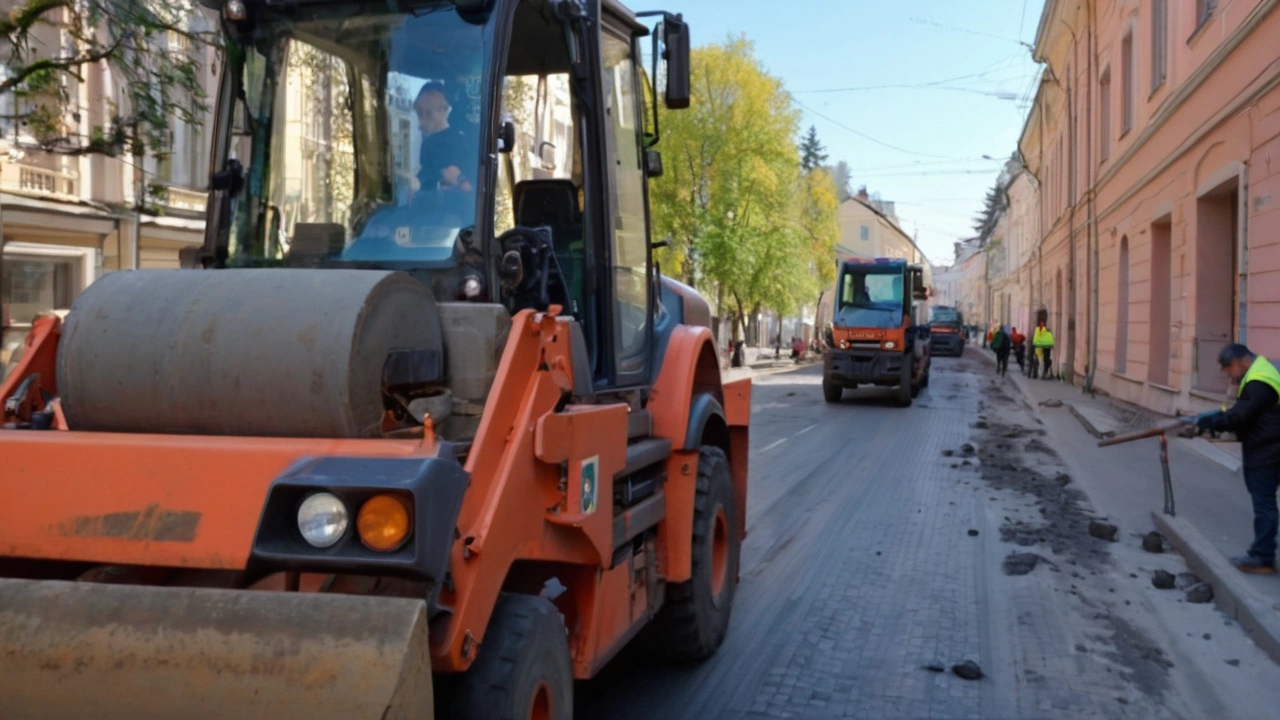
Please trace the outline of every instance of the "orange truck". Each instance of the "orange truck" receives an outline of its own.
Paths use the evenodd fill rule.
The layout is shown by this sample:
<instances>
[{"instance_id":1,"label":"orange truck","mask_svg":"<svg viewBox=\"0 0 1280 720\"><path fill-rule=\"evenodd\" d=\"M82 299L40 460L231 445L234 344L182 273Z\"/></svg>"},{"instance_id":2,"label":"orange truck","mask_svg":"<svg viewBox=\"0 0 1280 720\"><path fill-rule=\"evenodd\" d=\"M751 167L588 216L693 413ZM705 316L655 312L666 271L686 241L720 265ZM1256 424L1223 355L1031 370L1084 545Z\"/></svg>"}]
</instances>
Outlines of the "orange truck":
<instances>
[{"instance_id":1,"label":"orange truck","mask_svg":"<svg viewBox=\"0 0 1280 720\"><path fill-rule=\"evenodd\" d=\"M922 388L928 386L930 366L929 327L917 318L928 296L923 267L895 258L849 258L840 262L836 288L832 296L827 344L824 355L822 390L827 403L840 402L844 390L864 385L896 387L898 403L908 407Z\"/></svg>"},{"instance_id":2,"label":"orange truck","mask_svg":"<svg viewBox=\"0 0 1280 720\"><path fill-rule=\"evenodd\" d=\"M668 659L699 660L714 654L728 632L745 529L750 381L722 381L705 299L658 272L652 260L646 186L661 171L656 120L645 108L689 106L689 32L680 16L658 12L654 30L618 3L553 0L202 0L222 17L223 41L206 242L189 269L109 272L78 297L65 317L41 315L0 384L0 718L18 718L571 718L574 680L590 678L633 639ZM639 62L649 35L664 74L661 92Z\"/></svg>"}]
</instances>

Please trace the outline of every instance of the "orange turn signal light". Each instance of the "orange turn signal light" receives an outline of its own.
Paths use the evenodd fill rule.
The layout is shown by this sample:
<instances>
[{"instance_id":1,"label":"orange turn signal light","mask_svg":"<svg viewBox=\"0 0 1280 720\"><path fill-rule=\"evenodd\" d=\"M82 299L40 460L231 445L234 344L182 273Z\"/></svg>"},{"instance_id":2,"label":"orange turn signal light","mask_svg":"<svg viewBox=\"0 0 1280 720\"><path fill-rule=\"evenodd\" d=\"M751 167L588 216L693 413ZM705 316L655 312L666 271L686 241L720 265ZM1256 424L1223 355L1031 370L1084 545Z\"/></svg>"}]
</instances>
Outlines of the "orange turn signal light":
<instances>
[{"instance_id":1,"label":"orange turn signal light","mask_svg":"<svg viewBox=\"0 0 1280 720\"><path fill-rule=\"evenodd\" d=\"M357 529L362 542L371 549L379 551L391 551L400 546L409 536L411 515L407 499L396 494L379 494L366 501L359 511L357 518Z\"/></svg>"}]
</instances>

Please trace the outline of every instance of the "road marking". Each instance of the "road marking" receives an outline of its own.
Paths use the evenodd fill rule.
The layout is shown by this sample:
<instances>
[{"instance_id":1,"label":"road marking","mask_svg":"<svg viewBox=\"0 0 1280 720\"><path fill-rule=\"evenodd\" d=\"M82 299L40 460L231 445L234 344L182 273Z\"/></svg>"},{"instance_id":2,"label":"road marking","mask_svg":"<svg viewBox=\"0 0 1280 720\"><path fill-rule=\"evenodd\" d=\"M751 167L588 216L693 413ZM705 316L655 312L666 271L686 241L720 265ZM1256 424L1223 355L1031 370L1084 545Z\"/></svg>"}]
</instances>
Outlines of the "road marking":
<instances>
[{"instance_id":1,"label":"road marking","mask_svg":"<svg viewBox=\"0 0 1280 720\"><path fill-rule=\"evenodd\" d=\"M768 409L775 409L792 407L791 405L786 403L773 402L769 403L755 404L752 409L753 413Z\"/></svg>"},{"instance_id":2,"label":"road marking","mask_svg":"<svg viewBox=\"0 0 1280 720\"><path fill-rule=\"evenodd\" d=\"M760 452L764 452L774 448L780 445L785 442L788 438L782 438L761 449Z\"/></svg>"},{"instance_id":3,"label":"road marking","mask_svg":"<svg viewBox=\"0 0 1280 720\"><path fill-rule=\"evenodd\" d=\"M796 436L801 435L817 427L817 424L813 424L797 432Z\"/></svg>"}]
</instances>

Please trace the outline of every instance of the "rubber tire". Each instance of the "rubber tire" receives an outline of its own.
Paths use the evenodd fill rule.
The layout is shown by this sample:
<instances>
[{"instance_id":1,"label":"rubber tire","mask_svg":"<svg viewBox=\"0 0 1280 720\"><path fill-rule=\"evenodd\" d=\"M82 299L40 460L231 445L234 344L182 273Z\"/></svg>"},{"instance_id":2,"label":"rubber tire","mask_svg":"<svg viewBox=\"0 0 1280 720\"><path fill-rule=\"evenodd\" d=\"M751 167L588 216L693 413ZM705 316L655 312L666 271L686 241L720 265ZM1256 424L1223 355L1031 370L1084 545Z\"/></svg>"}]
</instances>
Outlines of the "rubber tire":
<instances>
[{"instance_id":1,"label":"rubber tire","mask_svg":"<svg viewBox=\"0 0 1280 720\"><path fill-rule=\"evenodd\" d=\"M827 403L836 403L840 402L843 396L843 387L835 383L830 383L824 379L822 385L822 389L824 398Z\"/></svg>"},{"instance_id":2,"label":"rubber tire","mask_svg":"<svg viewBox=\"0 0 1280 720\"><path fill-rule=\"evenodd\" d=\"M727 634L738 577L741 541L729 464L723 449L702 445L698 465L692 551L692 576L687 582L667 585L665 603L647 629L647 645L653 653L669 661L694 662L711 657L721 646ZM727 544L724 585L718 598L712 595L712 550L715 515L723 507L726 520Z\"/></svg>"},{"instance_id":3,"label":"rubber tire","mask_svg":"<svg viewBox=\"0 0 1280 720\"><path fill-rule=\"evenodd\" d=\"M912 404L912 400L915 394L911 377L912 375L912 365L910 357L904 356L899 381L897 398L900 405L907 407Z\"/></svg>"},{"instance_id":4,"label":"rubber tire","mask_svg":"<svg viewBox=\"0 0 1280 720\"><path fill-rule=\"evenodd\" d=\"M552 699L552 719L569 720L573 717L573 673L563 616L549 600L533 595L507 594L501 597L491 618L475 662L460 678L450 700L448 717L463 720L528 720L530 707L540 683L546 683Z\"/></svg>"}]
</instances>

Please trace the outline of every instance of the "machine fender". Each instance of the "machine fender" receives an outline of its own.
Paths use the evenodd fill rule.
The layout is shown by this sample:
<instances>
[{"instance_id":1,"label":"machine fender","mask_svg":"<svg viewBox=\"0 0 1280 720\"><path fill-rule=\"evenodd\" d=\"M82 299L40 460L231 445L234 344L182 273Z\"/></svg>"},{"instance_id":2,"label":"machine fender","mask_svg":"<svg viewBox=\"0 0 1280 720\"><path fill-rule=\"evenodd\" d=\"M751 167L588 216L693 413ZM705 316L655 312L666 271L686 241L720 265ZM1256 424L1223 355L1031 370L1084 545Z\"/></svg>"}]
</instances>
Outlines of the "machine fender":
<instances>
[{"instance_id":1,"label":"machine fender","mask_svg":"<svg viewBox=\"0 0 1280 720\"><path fill-rule=\"evenodd\" d=\"M727 438L724 434L726 426L724 410L719 401L709 393L700 393L695 396L690 404L688 427L680 450L695 451L703 444L712 444L724 448L728 453ZM711 436L707 437L708 424L713 418L718 419L718 423L711 428ZM704 443L704 436L708 442Z\"/></svg>"}]
</instances>

